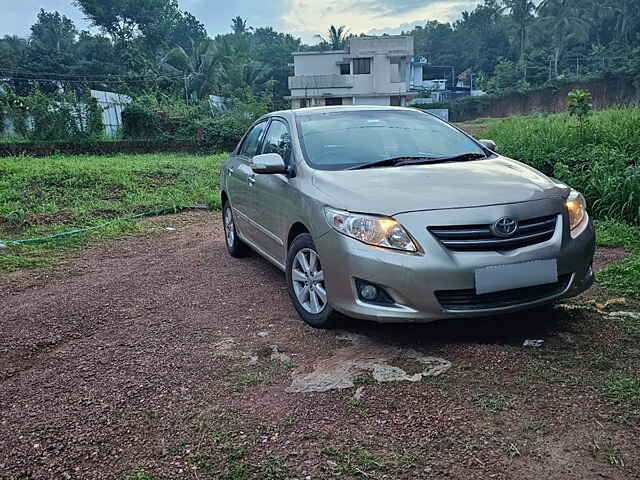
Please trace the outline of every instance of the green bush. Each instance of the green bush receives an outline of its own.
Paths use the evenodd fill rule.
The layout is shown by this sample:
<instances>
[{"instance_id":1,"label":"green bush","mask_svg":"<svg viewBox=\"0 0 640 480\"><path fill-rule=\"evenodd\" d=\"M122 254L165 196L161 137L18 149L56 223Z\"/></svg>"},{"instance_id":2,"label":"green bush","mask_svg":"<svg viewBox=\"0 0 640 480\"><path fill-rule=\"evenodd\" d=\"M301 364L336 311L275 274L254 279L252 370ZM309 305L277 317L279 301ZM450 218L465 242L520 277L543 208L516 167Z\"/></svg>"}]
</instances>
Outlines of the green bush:
<instances>
[{"instance_id":1,"label":"green bush","mask_svg":"<svg viewBox=\"0 0 640 480\"><path fill-rule=\"evenodd\" d=\"M9 90L0 92L0 129L4 129L4 121L12 121L17 138L29 141L88 141L100 139L103 134L102 113L96 99L89 97L77 98L72 94L58 94L46 95L39 91L27 96L19 96Z\"/></svg>"},{"instance_id":2,"label":"green bush","mask_svg":"<svg viewBox=\"0 0 640 480\"><path fill-rule=\"evenodd\" d=\"M496 141L500 153L524 162L568 184L584 193L590 205L590 209L596 218L612 218L640 225L640 136L637 129L640 124L640 108L625 108L595 112L589 121L581 127L568 114L515 117L494 123L487 132L487 137Z\"/></svg>"},{"instance_id":3,"label":"green bush","mask_svg":"<svg viewBox=\"0 0 640 480\"><path fill-rule=\"evenodd\" d=\"M181 100L149 94L139 97L123 110L123 135L125 139L157 139L194 140L201 137L206 142L227 145L237 143L250 125L260 116L270 111L271 101L268 97L257 98L248 95L241 99L229 99L225 109L211 108L207 101L188 106Z\"/></svg>"}]
</instances>

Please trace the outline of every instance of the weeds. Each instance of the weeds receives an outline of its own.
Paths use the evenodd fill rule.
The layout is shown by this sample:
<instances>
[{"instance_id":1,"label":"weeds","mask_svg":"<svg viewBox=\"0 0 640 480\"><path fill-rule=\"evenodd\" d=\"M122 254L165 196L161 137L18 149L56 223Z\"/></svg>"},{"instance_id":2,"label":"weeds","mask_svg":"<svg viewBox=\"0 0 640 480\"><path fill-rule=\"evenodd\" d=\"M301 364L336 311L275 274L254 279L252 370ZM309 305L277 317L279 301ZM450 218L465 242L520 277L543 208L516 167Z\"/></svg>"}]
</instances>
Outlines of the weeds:
<instances>
[{"instance_id":1,"label":"weeds","mask_svg":"<svg viewBox=\"0 0 640 480\"><path fill-rule=\"evenodd\" d=\"M594 458L598 458L602 454L604 456L607 462L611 465L623 468L625 464L619 449L614 446L611 441L607 440L603 442L596 438L594 438L590 444L591 453Z\"/></svg>"},{"instance_id":2,"label":"weeds","mask_svg":"<svg viewBox=\"0 0 640 480\"><path fill-rule=\"evenodd\" d=\"M610 265L602 271L598 273L598 280L606 286L628 296L635 297L640 296L640 230L634 227L615 221L608 220L596 223L597 233L597 241L599 246L620 246L624 248L630 258L622 262Z\"/></svg>"},{"instance_id":3,"label":"weeds","mask_svg":"<svg viewBox=\"0 0 640 480\"><path fill-rule=\"evenodd\" d=\"M617 414L617 420L623 423L634 424L640 417L640 378L635 377L615 376L611 376L600 385L600 389L609 400Z\"/></svg>"},{"instance_id":4,"label":"weeds","mask_svg":"<svg viewBox=\"0 0 640 480\"><path fill-rule=\"evenodd\" d=\"M491 394L478 394L473 397L473 401L479 406L484 409L495 413L506 410L511 408L511 397L505 394L499 393L495 393Z\"/></svg>"}]
</instances>

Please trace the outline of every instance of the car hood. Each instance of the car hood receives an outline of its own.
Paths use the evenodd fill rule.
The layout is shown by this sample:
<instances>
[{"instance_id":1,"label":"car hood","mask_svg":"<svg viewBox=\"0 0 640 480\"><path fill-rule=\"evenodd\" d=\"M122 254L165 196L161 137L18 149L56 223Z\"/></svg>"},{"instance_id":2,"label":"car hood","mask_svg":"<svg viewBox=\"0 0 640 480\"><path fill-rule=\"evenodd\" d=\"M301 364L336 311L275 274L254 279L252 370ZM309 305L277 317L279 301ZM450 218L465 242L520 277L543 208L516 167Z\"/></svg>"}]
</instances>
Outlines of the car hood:
<instances>
[{"instance_id":1,"label":"car hood","mask_svg":"<svg viewBox=\"0 0 640 480\"><path fill-rule=\"evenodd\" d=\"M356 212L389 215L415 211L475 207L524 202L554 197L566 197L570 191L568 187L519 162L503 157L472 161L401 166L353 170L333 171L315 170L312 182L332 207Z\"/></svg>"}]
</instances>

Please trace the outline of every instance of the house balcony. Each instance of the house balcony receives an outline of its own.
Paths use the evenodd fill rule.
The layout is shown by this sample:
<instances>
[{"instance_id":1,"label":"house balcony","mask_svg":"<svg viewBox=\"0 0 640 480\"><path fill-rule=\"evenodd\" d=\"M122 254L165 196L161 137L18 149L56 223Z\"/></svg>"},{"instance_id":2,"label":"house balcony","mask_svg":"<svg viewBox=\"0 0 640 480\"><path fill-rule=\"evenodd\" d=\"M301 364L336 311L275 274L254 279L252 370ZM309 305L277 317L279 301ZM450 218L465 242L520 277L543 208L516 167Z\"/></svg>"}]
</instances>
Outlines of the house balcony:
<instances>
[{"instance_id":1,"label":"house balcony","mask_svg":"<svg viewBox=\"0 0 640 480\"><path fill-rule=\"evenodd\" d=\"M292 76L288 78L289 89L311 89L334 88L353 88L353 77L348 75L330 74L328 75L308 75Z\"/></svg>"}]
</instances>

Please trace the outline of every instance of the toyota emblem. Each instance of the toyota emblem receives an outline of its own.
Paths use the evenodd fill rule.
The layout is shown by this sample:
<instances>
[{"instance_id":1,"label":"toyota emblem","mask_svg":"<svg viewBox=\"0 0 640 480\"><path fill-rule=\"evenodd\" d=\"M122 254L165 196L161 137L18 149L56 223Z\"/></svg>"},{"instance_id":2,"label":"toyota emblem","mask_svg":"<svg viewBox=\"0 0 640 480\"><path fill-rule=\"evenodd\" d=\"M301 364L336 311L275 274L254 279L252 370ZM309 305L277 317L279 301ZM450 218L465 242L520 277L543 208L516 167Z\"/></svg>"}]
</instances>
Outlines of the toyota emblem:
<instances>
[{"instance_id":1,"label":"toyota emblem","mask_svg":"<svg viewBox=\"0 0 640 480\"><path fill-rule=\"evenodd\" d=\"M499 237L506 238L513 236L516 232L518 228L518 220L514 218L510 217L502 217L495 222L491 227L491 230L494 235Z\"/></svg>"}]
</instances>

